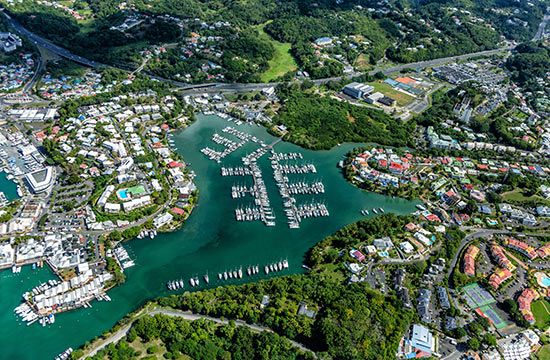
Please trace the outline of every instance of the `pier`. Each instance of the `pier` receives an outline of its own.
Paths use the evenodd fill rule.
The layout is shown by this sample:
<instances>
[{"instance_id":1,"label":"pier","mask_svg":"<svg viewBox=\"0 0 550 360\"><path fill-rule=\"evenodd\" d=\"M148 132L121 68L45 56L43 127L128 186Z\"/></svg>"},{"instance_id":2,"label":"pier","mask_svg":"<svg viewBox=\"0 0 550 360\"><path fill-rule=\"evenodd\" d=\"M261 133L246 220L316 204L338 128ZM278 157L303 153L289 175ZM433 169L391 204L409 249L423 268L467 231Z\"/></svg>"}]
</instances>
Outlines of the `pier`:
<instances>
[{"instance_id":1,"label":"pier","mask_svg":"<svg viewBox=\"0 0 550 360\"><path fill-rule=\"evenodd\" d=\"M303 159L302 153L277 153L273 151L270 157L274 178L279 188L279 192L282 198L285 208L285 213L288 219L288 226L293 229L299 228L301 220L307 218L312 217L329 216L329 212L325 204L317 202L313 202L309 204L296 205L296 199L291 195L304 194L302 195L324 193L325 189L324 184L320 181L310 183L306 183L305 181L290 183L287 174L299 174L316 173L316 167L312 164L302 164L282 165L278 162L285 160L299 160Z\"/></svg>"}]
</instances>

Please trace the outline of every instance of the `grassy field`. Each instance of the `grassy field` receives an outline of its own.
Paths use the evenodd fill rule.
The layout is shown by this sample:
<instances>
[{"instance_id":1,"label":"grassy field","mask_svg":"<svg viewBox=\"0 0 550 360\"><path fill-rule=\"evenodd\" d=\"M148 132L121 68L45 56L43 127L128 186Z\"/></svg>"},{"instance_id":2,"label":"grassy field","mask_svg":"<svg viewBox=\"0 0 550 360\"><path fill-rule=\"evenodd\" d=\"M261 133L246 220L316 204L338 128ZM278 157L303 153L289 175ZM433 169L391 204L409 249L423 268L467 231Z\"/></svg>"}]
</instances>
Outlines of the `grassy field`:
<instances>
[{"instance_id":1,"label":"grassy field","mask_svg":"<svg viewBox=\"0 0 550 360\"><path fill-rule=\"evenodd\" d=\"M536 321L535 326L540 329L546 329L550 323L550 303L543 299L541 299L536 301L531 304L531 311L532 311Z\"/></svg>"},{"instance_id":2,"label":"grassy field","mask_svg":"<svg viewBox=\"0 0 550 360\"><path fill-rule=\"evenodd\" d=\"M269 62L269 69L261 75L261 81L267 82L281 76L290 71L293 71L297 69L297 64L290 52L291 47L291 43L281 43L271 38L268 34L264 32L264 28L267 23L257 27L260 36L271 42L275 49L274 57Z\"/></svg>"},{"instance_id":3,"label":"grassy field","mask_svg":"<svg viewBox=\"0 0 550 360\"><path fill-rule=\"evenodd\" d=\"M406 105L413 101L415 98L402 92L396 90L392 88L389 84L382 82L373 82L367 84L374 87L374 92L379 92L387 96L396 100L397 105L401 107Z\"/></svg>"},{"instance_id":4,"label":"grassy field","mask_svg":"<svg viewBox=\"0 0 550 360\"><path fill-rule=\"evenodd\" d=\"M541 359L550 359L550 345L544 345L536 354L536 358Z\"/></svg>"},{"instance_id":5,"label":"grassy field","mask_svg":"<svg viewBox=\"0 0 550 360\"><path fill-rule=\"evenodd\" d=\"M513 190L502 194L502 198L505 200L509 200L522 202L529 201L538 201L543 203L546 205L550 205L550 201L547 200L537 195L532 196L528 197L523 194L521 189L515 189Z\"/></svg>"},{"instance_id":6,"label":"grassy field","mask_svg":"<svg viewBox=\"0 0 550 360\"><path fill-rule=\"evenodd\" d=\"M374 67L369 63L369 59L368 55L364 54L361 54L357 59L355 65L357 69L361 71L365 71L369 70Z\"/></svg>"}]
</instances>

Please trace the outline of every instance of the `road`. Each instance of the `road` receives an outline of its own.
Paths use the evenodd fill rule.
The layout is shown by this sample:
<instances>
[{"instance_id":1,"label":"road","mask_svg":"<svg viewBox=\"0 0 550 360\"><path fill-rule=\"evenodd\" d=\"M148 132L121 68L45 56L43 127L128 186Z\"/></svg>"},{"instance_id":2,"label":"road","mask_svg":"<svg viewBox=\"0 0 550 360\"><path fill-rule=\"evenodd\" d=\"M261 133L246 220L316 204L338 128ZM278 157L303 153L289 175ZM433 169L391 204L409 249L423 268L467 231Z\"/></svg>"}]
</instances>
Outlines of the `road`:
<instances>
[{"instance_id":1,"label":"road","mask_svg":"<svg viewBox=\"0 0 550 360\"><path fill-rule=\"evenodd\" d=\"M177 310L157 309L145 312L143 315L148 315L153 316L157 314L163 314L169 316L181 317L186 320L193 321L200 319L210 320L218 324L228 324L230 320L216 318L205 315L189 313ZM120 341L129 331L133 323L133 322L126 325L120 329L114 334L110 336L107 340L91 350L86 352L86 353L81 359L94 356L98 352L110 344ZM267 331L271 332L272 330L262 326L253 324L249 324L240 320L235 320L234 323L238 326L245 326L254 331L262 332ZM289 340L294 346L305 352L310 352L314 354L315 353L303 345L294 341Z\"/></svg>"},{"instance_id":2,"label":"road","mask_svg":"<svg viewBox=\"0 0 550 360\"><path fill-rule=\"evenodd\" d=\"M163 78L143 72L141 73L155 80L169 82L189 94L198 93L202 93L245 92L262 90L280 84L278 83L254 83L250 84L234 83L223 83L191 84ZM35 45L39 45L52 52L62 57L90 67L96 67L103 66L131 72L137 70L117 66L109 65L94 61L88 59L74 54L62 47L54 44L50 41L29 31L16 20L4 12L9 22L14 28L18 32L28 37ZM430 67L454 61L467 59L480 56L488 56L509 51L511 47L506 47L497 49L490 50L431 60L398 65L382 70L382 73L387 74L410 68L414 69ZM352 78L364 74L360 72L356 72L345 76L312 80L317 85L326 83L333 80L340 80L346 78ZM378 68L367 73L372 75L379 71Z\"/></svg>"},{"instance_id":3,"label":"road","mask_svg":"<svg viewBox=\"0 0 550 360\"><path fill-rule=\"evenodd\" d=\"M544 32L545 29L548 22L549 20L550 22L550 7L548 7L547 10L547 12L542 20L540 24L537 32L532 40L533 41L535 42L541 40L543 36Z\"/></svg>"}]
</instances>

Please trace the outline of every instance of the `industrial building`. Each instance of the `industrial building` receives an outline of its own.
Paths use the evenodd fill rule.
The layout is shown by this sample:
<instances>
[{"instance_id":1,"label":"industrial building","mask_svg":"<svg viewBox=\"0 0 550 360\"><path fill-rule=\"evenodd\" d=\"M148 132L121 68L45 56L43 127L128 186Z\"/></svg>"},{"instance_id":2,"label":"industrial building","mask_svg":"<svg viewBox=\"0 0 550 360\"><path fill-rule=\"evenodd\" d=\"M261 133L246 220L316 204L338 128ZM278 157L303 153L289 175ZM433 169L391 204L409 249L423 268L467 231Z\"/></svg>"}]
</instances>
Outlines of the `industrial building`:
<instances>
[{"instance_id":1,"label":"industrial building","mask_svg":"<svg viewBox=\"0 0 550 360\"><path fill-rule=\"evenodd\" d=\"M348 95L355 98L356 99L361 99L370 94L374 90L373 86L363 84L355 82L352 82L344 87L343 90L344 94Z\"/></svg>"}]
</instances>

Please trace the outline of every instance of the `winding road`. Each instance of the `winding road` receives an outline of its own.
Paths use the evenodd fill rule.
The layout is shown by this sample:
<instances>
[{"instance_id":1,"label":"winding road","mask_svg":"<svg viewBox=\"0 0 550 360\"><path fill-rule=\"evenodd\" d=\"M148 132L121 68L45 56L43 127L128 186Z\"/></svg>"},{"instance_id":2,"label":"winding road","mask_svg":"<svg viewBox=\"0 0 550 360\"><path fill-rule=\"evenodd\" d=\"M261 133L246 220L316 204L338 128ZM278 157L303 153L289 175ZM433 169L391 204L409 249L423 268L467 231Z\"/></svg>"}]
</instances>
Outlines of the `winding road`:
<instances>
[{"instance_id":1,"label":"winding road","mask_svg":"<svg viewBox=\"0 0 550 360\"><path fill-rule=\"evenodd\" d=\"M145 75L155 80L169 82L177 88L187 93L206 93L241 92L256 91L266 89L278 85L279 83L222 83L190 84L169 79L163 78L142 72ZM83 65L91 67L110 67L131 72L137 70L123 67L105 64L95 61L73 54L68 50L28 30L15 19L5 12L3 12L12 27L18 32L29 38L35 45L40 46L62 57ZM435 66L450 62L482 56L489 56L510 51L512 47L504 47L497 49L477 52L455 56L399 65L381 70L385 74L396 72L409 68L416 69ZM364 74L360 72L356 72L345 76L312 80L317 85L326 83L333 80L340 80L344 78L352 78ZM379 71L378 68L367 73L373 75Z\"/></svg>"},{"instance_id":2,"label":"winding road","mask_svg":"<svg viewBox=\"0 0 550 360\"><path fill-rule=\"evenodd\" d=\"M210 320L218 324L229 324L230 320L217 318L204 315L190 313L177 310L159 309L145 312L139 317L146 315L155 316L153 315L160 314L176 317L180 317L186 320L193 321L200 319ZM133 324L138 319L134 319L132 322L124 326L112 335L106 340L89 350L85 351L85 353L81 358L91 357L110 344L120 341L128 332ZM269 328L254 324L249 324L240 320L234 320L234 323L238 326L245 326L254 331L262 332L266 331L271 332ZM315 353L303 345L295 341L289 340L293 345L301 350L301 351Z\"/></svg>"}]
</instances>

